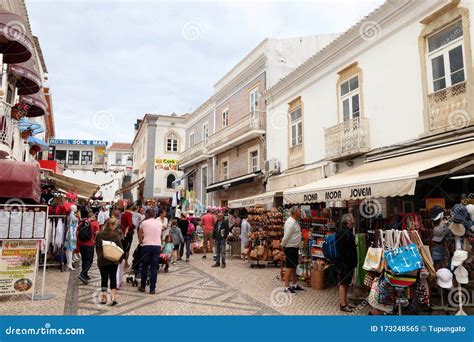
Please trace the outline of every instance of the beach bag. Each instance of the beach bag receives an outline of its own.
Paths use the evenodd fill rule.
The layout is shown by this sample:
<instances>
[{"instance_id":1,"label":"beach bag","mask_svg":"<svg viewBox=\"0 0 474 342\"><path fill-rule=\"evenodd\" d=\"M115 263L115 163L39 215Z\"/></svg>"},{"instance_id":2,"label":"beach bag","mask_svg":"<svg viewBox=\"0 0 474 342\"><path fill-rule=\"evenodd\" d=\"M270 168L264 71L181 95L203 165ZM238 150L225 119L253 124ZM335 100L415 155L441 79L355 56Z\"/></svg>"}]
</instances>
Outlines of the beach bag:
<instances>
[{"instance_id":1,"label":"beach bag","mask_svg":"<svg viewBox=\"0 0 474 342\"><path fill-rule=\"evenodd\" d=\"M411 240L415 242L419 249L425 266L431 277L435 277L436 275L436 270L434 266L434 262L431 255L429 246L424 245L421 238L418 233L419 232L415 230L411 232L410 231Z\"/></svg>"},{"instance_id":2,"label":"beach bag","mask_svg":"<svg viewBox=\"0 0 474 342\"><path fill-rule=\"evenodd\" d=\"M279 240L272 240L272 248L275 249L279 249L280 247L280 245L281 241Z\"/></svg>"},{"instance_id":3,"label":"beach bag","mask_svg":"<svg viewBox=\"0 0 474 342\"><path fill-rule=\"evenodd\" d=\"M398 275L407 274L411 272L416 271L423 268L423 262L419 250L415 243L409 243L407 245L399 247L402 234L408 242L410 242L407 231L397 232L397 238L395 243L395 247L393 250L385 251L384 256L388 266L394 275Z\"/></svg>"},{"instance_id":4,"label":"beach bag","mask_svg":"<svg viewBox=\"0 0 474 342\"><path fill-rule=\"evenodd\" d=\"M124 251L118 246L114 242L110 241L103 240L102 243L103 253L103 257L108 260L115 262L118 262L122 257L124 253Z\"/></svg>"},{"instance_id":5,"label":"beach bag","mask_svg":"<svg viewBox=\"0 0 474 342\"><path fill-rule=\"evenodd\" d=\"M415 274L411 274L397 275L393 274L390 272L385 272L385 278L388 283L392 286L394 287L405 288L413 285L417 280L417 275Z\"/></svg>"},{"instance_id":6,"label":"beach bag","mask_svg":"<svg viewBox=\"0 0 474 342\"><path fill-rule=\"evenodd\" d=\"M380 272L381 270L384 251L383 246L384 245L383 240L383 232L380 232L380 236L381 242L379 247L370 247L367 252L363 267L364 270L369 271Z\"/></svg>"},{"instance_id":7,"label":"beach bag","mask_svg":"<svg viewBox=\"0 0 474 342\"><path fill-rule=\"evenodd\" d=\"M336 238L336 234L331 234L326 237L324 242L322 246L323 254L325 258L332 262L336 261L338 256L337 249Z\"/></svg>"},{"instance_id":8,"label":"beach bag","mask_svg":"<svg viewBox=\"0 0 474 342\"><path fill-rule=\"evenodd\" d=\"M379 284L382 278L375 278L372 284L371 289L367 298L367 301L370 306L375 309L386 312L392 312L394 309L394 298L393 296L393 301L389 304L381 304L380 302L381 296L380 298L381 290ZM384 287L381 291L385 291ZM383 295L384 299L387 296Z\"/></svg>"},{"instance_id":9,"label":"beach bag","mask_svg":"<svg viewBox=\"0 0 474 342\"><path fill-rule=\"evenodd\" d=\"M421 280L416 283L415 289L415 293L416 299L418 304L427 306L430 305L430 291L429 286L426 280Z\"/></svg>"},{"instance_id":10,"label":"beach bag","mask_svg":"<svg viewBox=\"0 0 474 342\"><path fill-rule=\"evenodd\" d=\"M363 284L368 288L371 288L375 278L375 275L371 272L367 272L364 278Z\"/></svg>"}]
</instances>

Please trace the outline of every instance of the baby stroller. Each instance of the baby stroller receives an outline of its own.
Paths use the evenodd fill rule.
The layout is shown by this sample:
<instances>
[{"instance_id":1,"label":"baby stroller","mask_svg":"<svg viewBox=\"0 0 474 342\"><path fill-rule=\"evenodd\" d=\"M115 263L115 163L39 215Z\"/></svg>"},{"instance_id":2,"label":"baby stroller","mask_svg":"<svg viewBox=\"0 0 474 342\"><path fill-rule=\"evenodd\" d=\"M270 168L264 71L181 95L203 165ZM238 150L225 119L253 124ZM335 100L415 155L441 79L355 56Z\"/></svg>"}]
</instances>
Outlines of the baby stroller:
<instances>
[{"instance_id":1,"label":"baby stroller","mask_svg":"<svg viewBox=\"0 0 474 342\"><path fill-rule=\"evenodd\" d=\"M141 245L138 245L133 254L133 257L131 270L131 274L127 275L126 282L131 284L132 286L137 287L141 278L141 273L143 264L142 247ZM158 271L161 265L165 265L165 273L169 272L168 271L168 256L161 253L159 260ZM147 285L149 285L149 277L147 280Z\"/></svg>"}]
</instances>

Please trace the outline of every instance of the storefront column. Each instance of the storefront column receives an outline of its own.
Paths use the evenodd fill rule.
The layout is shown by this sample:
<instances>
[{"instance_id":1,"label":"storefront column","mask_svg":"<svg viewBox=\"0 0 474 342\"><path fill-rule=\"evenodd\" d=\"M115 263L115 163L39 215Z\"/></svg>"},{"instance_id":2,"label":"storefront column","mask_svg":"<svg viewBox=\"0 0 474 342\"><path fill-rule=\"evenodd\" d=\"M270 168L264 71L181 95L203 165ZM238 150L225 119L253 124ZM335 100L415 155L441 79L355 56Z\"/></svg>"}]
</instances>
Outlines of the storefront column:
<instances>
[{"instance_id":1,"label":"storefront column","mask_svg":"<svg viewBox=\"0 0 474 342\"><path fill-rule=\"evenodd\" d=\"M147 147L146 158L147 162L146 169L146 174L144 190L144 195L145 199L150 199L154 197L154 188L155 156L156 135L157 125L156 119L149 118L147 129Z\"/></svg>"}]
</instances>

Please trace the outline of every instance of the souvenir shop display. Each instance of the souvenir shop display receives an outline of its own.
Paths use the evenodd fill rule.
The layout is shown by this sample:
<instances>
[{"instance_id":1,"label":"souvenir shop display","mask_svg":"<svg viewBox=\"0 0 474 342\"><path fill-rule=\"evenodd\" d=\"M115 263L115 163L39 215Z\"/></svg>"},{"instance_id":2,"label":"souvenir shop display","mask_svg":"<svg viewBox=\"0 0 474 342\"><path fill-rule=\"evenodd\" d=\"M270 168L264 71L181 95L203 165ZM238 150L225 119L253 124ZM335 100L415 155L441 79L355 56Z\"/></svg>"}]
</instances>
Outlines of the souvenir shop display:
<instances>
[{"instance_id":1,"label":"souvenir shop display","mask_svg":"<svg viewBox=\"0 0 474 342\"><path fill-rule=\"evenodd\" d=\"M258 206L248 208L248 221L251 227L251 231L249 235L250 245L248 252L251 267L264 267L270 262L277 264L282 258L283 254L280 247L281 239L283 236L283 227L284 223L283 218L283 213L279 211L275 208L271 210L265 210L265 208Z\"/></svg>"}]
</instances>

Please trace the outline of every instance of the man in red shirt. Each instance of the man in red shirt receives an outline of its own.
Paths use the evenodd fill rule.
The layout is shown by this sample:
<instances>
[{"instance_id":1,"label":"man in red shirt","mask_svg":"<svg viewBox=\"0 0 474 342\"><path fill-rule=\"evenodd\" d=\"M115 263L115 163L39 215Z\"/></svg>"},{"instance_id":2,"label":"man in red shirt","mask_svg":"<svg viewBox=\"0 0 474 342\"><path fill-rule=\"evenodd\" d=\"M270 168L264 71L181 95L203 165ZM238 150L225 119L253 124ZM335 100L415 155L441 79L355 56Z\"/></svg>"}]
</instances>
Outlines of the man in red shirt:
<instances>
[{"instance_id":1,"label":"man in red shirt","mask_svg":"<svg viewBox=\"0 0 474 342\"><path fill-rule=\"evenodd\" d=\"M121 216L121 229L123 237L122 244L124 248L125 256L125 268L128 268L128 259L129 253L133 239L135 227L133 223L133 214L130 208L130 205L126 205L126 210Z\"/></svg>"},{"instance_id":2,"label":"man in red shirt","mask_svg":"<svg viewBox=\"0 0 474 342\"><path fill-rule=\"evenodd\" d=\"M87 285L90 278L88 274L93 262L94 256L95 244L95 240L96 234L101 230L94 214L94 213L90 212L86 221L90 224L90 239L84 240L77 239L81 256L82 264L82 270L79 276L79 280L84 284Z\"/></svg>"},{"instance_id":3,"label":"man in red shirt","mask_svg":"<svg viewBox=\"0 0 474 342\"><path fill-rule=\"evenodd\" d=\"M203 228L203 242L204 254L202 258L206 260L206 256L208 243L209 240L210 249L210 252L214 251L213 250L213 234L214 226L216 222L216 217L210 212L212 211L208 209L206 213L206 214L201 217L201 224Z\"/></svg>"}]
</instances>

